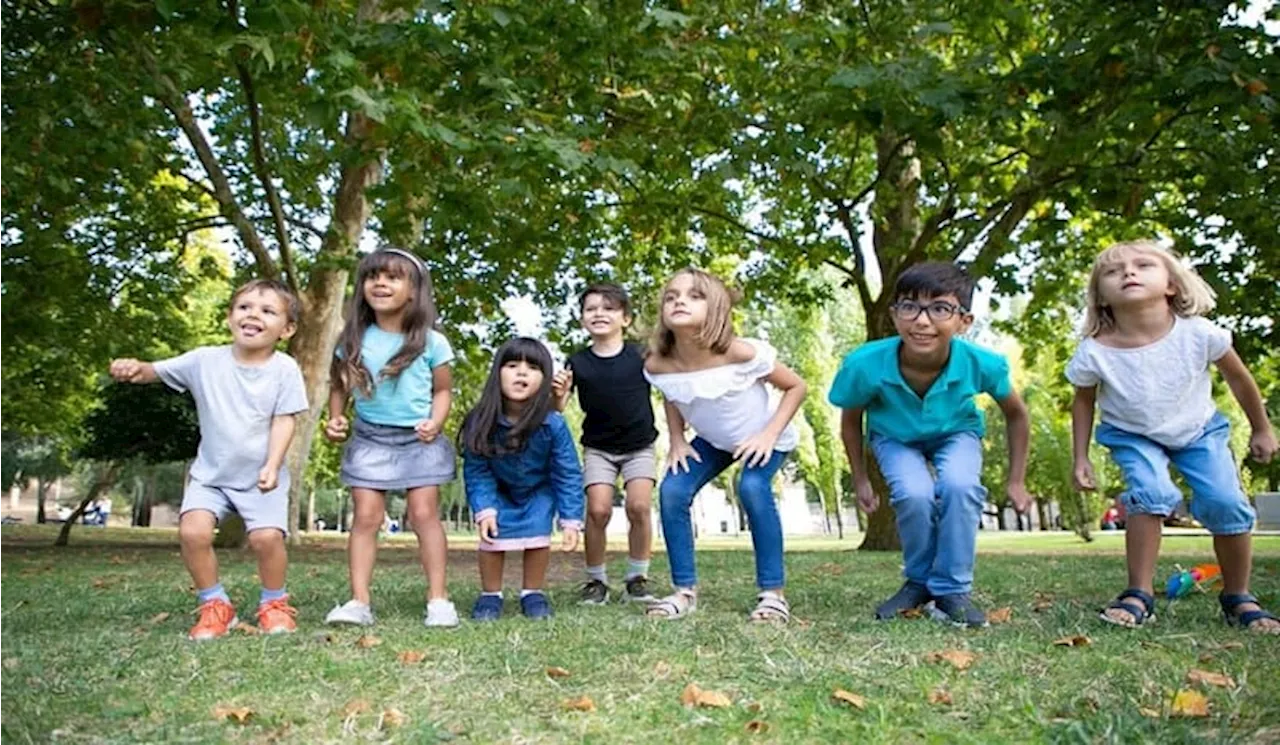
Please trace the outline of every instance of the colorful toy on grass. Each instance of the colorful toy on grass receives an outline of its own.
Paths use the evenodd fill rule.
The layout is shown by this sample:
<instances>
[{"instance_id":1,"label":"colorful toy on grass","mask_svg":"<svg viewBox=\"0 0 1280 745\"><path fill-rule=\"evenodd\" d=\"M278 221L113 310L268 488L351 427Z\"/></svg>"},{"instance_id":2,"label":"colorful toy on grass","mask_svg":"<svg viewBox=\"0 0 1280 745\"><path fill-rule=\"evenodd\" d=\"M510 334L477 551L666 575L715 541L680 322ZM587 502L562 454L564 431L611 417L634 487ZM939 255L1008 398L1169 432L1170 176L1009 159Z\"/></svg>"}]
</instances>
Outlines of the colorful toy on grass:
<instances>
[{"instance_id":1,"label":"colorful toy on grass","mask_svg":"<svg viewBox=\"0 0 1280 745\"><path fill-rule=\"evenodd\" d=\"M1178 599L1186 596L1194 589L1204 592L1208 586L1220 580L1221 570L1220 565L1212 564L1197 565L1188 571L1176 565L1177 571L1169 577L1166 587L1166 597L1170 600Z\"/></svg>"}]
</instances>

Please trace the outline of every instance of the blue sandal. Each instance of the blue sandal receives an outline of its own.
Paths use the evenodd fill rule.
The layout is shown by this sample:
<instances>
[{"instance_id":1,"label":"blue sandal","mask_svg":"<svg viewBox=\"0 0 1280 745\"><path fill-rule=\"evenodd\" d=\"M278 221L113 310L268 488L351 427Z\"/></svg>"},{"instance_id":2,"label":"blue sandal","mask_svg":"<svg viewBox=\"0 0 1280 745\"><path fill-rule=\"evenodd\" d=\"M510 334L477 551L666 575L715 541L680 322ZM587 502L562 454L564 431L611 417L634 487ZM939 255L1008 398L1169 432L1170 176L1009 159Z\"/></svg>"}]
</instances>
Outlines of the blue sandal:
<instances>
[{"instance_id":1,"label":"blue sandal","mask_svg":"<svg viewBox=\"0 0 1280 745\"><path fill-rule=\"evenodd\" d=\"M1155 621L1155 599L1151 594L1136 588L1129 588L1118 595L1099 615L1100 619L1107 623L1127 628L1137 628L1150 621ZM1131 615L1133 619L1130 623L1117 620L1106 615L1105 611L1112 609L1123 610ZM1130 598L1140 601L1142 605L1132 602L1127 602Z\"/></svg>"},{"instance_id":2,"label":"blue sandal","mask_svg":"<svg viewBox=\"0 0 1280 745\"><path fill-rule=\"evenodd\" d=\"M1257 598L1249 593L1233 594L1221 593L1218 598L1222 609L1224 620L1228 625L1245 629L1250 629L1254 623L1265 619L1280 620L1276 615L1261 609L1237 612L1238 607L1244 604L1258 604Z\"/></svg>"}]
</instances>

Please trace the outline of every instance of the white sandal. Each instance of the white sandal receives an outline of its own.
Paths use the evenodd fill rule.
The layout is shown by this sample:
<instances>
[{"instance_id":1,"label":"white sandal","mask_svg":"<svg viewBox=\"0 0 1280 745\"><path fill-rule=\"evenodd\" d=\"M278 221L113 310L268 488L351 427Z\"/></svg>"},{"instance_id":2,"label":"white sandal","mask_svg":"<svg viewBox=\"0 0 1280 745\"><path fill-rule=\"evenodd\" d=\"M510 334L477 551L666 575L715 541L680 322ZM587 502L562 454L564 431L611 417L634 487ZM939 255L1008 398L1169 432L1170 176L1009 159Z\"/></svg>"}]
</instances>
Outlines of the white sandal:
<instances>
[{"instance_id":1,"label":"white sandal","mask_svg":"<svg viewBox=\"0 0 1280 745\"><path fill-rule=\"evenodd\" d=\"M779 623L784 624L789 622L791 617L789 604L785 598L772 591L763 591L757 597L758 603L749 616L749 620L754 623Z\"/></svg>"},{"instance_id":2,"label":"white sandal","mask_svg":"<svg viewBox=\"0 0 1280 745\"><path fill-rule=\"evenodd\" d=\"M653 618L665 620L673 620L687 616L696 610L697 602L697 595L691 590L677 590L676 592L649 604L646 609L646 616Z\"/></svg>"}]
</instances>

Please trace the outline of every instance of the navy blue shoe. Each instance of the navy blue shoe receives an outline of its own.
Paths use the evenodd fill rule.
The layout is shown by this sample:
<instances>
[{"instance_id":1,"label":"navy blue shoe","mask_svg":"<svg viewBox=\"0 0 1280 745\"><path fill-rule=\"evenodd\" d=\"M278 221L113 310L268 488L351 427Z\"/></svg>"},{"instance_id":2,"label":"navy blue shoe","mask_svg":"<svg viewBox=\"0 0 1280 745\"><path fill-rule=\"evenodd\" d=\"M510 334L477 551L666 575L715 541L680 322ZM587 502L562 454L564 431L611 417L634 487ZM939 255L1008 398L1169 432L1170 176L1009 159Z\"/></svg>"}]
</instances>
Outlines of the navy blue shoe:
<instances>
[{"instance_id":1,"label":"navy blue shoe","mask_svg":"<svg viewBox=\"0 0 1280 745\"><path fill-rule=\"evenodd\" d=\"M552 608L545 594L541 592L535 592L521 597L520 602L523 615L530 619L541 620L551 619L552 613Z\"/></svg>"},{"instance_id":2,"label":"navy blue shoe","mask_svg":"<svg viewBox=\"0 0 1280 745\"><path fill-rule=\"evenodd\" d=\"M495 621L500 619L503 611L504 601L501 596L481 595L476 601L472 608L471 619L475 621Z\"/></svg>"}]
</instances>

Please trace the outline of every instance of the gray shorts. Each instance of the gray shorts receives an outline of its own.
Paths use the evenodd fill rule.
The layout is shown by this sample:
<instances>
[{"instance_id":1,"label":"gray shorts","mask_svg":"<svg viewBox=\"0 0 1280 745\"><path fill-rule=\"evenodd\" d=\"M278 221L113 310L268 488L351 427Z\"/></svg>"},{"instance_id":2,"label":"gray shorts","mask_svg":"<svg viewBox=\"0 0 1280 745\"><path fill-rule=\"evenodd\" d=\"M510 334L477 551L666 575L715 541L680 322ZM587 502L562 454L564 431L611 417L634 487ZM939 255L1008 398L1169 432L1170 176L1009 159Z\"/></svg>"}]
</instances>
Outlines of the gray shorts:
<instances>
[{"instance_id":1,"label":"gray shorts","mask_svg":"<svg viewBox=\"0 0 1280 745\"><path fill-rule=\"evenodd\" d=\"M290 481L287 469L282 469L277 487L269 492L262 492L256 486L243 490L212 486L191 478L186 485L180 513L184 514L194 510L204 510L212 513L220 523L232 509L238 513L244 521L247 531L268 528L278 529L288 535L288 496Z\"/></svg>"},{"instance_id":2,"label":"gray shorts","mask_svg":"<svg viewBox=\"0 0 1280 745\"><path fill-rule=\"evenodd\" d=\"M456 471L456 457L454 447L445 435L438 436L430 443L421 442L413 428L374 424L355 418L353 437L344 450L340 475L343 484L349 487L364 488L385 491L440 485L454 480Z\"/></svg>"},{"instance_id":3,"label":"gray shorts","mask_svg":"<svg viewBox=\"0 0 1280 745\"><path fill-rule=\"evenodd\" d=\"M624 485L634 479L643 478L656 482L655 446L651 445L628 453L618 454L590 447L584 447L584 461L583 465L584 485L605 484L614 485L621 474Z\"/></svg>"}]
</instances>

